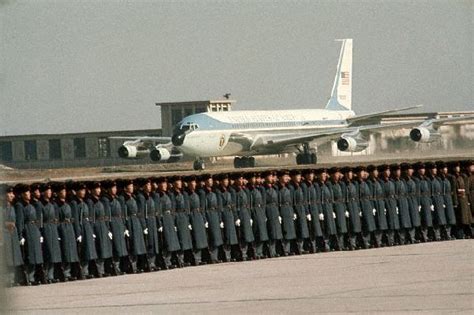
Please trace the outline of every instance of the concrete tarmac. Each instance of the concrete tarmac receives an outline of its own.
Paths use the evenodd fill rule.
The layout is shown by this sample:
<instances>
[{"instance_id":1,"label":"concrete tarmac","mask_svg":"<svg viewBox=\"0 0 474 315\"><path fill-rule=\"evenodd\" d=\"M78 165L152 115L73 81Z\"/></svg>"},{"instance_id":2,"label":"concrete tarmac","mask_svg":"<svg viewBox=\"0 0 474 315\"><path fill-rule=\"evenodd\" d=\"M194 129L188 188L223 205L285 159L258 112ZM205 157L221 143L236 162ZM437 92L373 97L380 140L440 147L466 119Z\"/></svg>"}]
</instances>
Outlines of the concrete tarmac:
<instances>
[{"instance_id":1,"label":"concrete tarmac","mask_svg":"<svg viewBox=\"0 0 474 315\"><path fill-rule=\"evenodd\" d=\"M286 257L247 262L227 263L133 275L32 287L20 287L8 289L11 313L26 314L96 314L209 313L213 314L232 313L272 314L279 313L411 313L440 314L451 313L474 314L474 240L457 240L404 246L347 252L335 252Z\"/></svg>"}]
</instances>

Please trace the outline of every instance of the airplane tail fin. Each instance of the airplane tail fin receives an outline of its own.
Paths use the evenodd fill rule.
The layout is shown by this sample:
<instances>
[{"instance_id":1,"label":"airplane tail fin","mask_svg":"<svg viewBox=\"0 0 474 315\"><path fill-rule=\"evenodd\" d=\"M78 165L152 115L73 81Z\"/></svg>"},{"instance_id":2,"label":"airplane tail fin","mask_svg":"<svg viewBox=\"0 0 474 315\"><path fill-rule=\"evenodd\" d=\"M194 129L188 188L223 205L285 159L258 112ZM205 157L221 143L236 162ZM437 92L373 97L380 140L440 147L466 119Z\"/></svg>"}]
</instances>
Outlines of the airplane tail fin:
<instances>
[{"instance_id":1,"label":"airplane tail fin","mask_svg":"<svg viewBox=\"0 0 474 315\"><path fill-rule=\"evenodd\" d=\"M352 39L341 39L342 45L335 78L330 98L326 106L326 109L331 110L351 110L352 102L352 44Z\"/></svg>"}]
</instances>

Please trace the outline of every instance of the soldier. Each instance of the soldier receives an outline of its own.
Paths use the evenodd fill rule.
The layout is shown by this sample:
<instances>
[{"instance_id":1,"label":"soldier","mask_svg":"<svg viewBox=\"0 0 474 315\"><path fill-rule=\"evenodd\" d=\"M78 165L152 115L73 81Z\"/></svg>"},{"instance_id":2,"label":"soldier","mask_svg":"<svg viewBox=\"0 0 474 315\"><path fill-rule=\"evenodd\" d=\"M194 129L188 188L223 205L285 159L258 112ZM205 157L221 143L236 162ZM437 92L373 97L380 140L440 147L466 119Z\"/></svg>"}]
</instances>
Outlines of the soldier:
<instances>
[{"instance_id":1,"label":"soldier","mask_svg":"<svg viewBox=\"0 0 474 315\"><path fill-rule=\"evenodd\" d=\"M94 215L85 201L87 187L86 187L85 183L79 182L75 186L76 195L71 198L69 202L72 212L72 216L74 219L73 224L75 233L75 237L77 242L81 268L81 276L88 279L93 277L89 270L92 265L96 270L96 261L98 257L95 242L96 237L93 229Z\"/></svg>"},{"instance_id":2,"label":"soldier","mask_svg":"<svg viewBox=\"0 0 474 315\"><path fill-rule=\"evenodd\" d=\"M402 179L405 183L407 193L408 205L412 226L411 230L409 232L410 235L412 235L412 241L415 243L420 243L419 238L415 235L421 235L421 219L420 217L419 188L413 178L414 169L412 165L408 163L402 163L401 166L402 175Z\"/></svg>"},{"instance_id":3,"label":"soldier","mask_svg":"<svg viewBox=\"0 0 474 315\"><path fill-rule=\"evenodd\" d=\"M98 253L98 258L96 261L98 276L99 278L110 275L109 273L112 268L112 243L113 235L110 230L110 213L106 213L104 206L100 200L101 190L101 186L100 182L90 182L88 186L90 192L89 197L87 200L88 206L94 217L94 221L93 225L94 229L94 233L96 236L96 246Z\"/></svg>"},{"instance_id":4,"label":"soldier","mask_svg":"<svg viewBox=\"0 0 474 315\"><path fill-rule=\"evenodd\" d=\"M168 191L168 180L164 177L157 178L158 189L154 199L154 200L158 200L158 210L160 221L158 231L163 233L163 241L162 254L164 261L164 268L169 269L176 268L177 265L171 263L172 256L177 254L177 252L181 250L177 233L177 227L175 226L176 218L176 214L171 201Z\"/></svg>"},{"instance_id":5,"label":"soldier","mask_svg":"<svg viewBox=\"0 0 474 315\"><path fill-rule=\"evenodd\" d=\"M258 180L259 175L255 173L248 173L247 176L248 182L247 187L249 194L251 211L252 215L253 224L252 226L256 244L255 249L255 253L256 259L261 259L266 257L263 252L264 250L264 246L267 242L269 240L267 228L267 220L265 208L265 200L259 185Z\"/></svg>"},{"instance_id":6,"label":"soldier","mask_svg":"<svg viewBox=\"0 0 474 315\"><path fill-rule=\"evenodd\" d=\"M224 224L222 220L222 210L219 205L216 192L214 190L214 185L213 178L210 174L206 174L201 177L204 183L204 185L199 191L201 205L206 215L206 227L208 230L208 239L210 258L210 263L218 263L222 262L219 258L219 250L223 244L222 231Z\"/></svg>"},{"instance_id":7,"label":"soldier","mask_svg":"<svg viewBox=\"0 0 474 315\"><path fill-rule=\"evenodd\" d=\"M469 188L466 184L467 180L465 175L461 173L461 166L459 161L450 163L451 174L450 178L452 185L453 202L458 224L457 238L463 238L467 236L467 238L472 237L472 233L471 226L472 219L471 210L469 206L468 193Z\"/></svg>"},{"instance_id":8,"label":"soldier","mask_svg":"<svg viewBox=\"0 0 474 315\"><path fill-rule=\"evenodd\" d=\"M12 286L17 284L23 282L23 276L24 271L23 269L24 263L21 250L19 234L16 223L16 216L13 204L15 198L14 189L8 186L5 189L5 204L2 203L4 224L3 239L5 246L5 252L7 271L7 285Z\"/></svg>"},{"instance_id":9,"label":"soldier","mask_svg":"<svg viewBox=\"0 0 474 315\"><path fill-rule=\"evenodd\" d=\"M307 216L310 233L311 247L311 252L316 253L320 249L323 251L328 251L329 247L328 242L323 233L321 225L322 220L321 191L320 187L315 182L315 177L314 170L308 169L302 172L304 179L301 184L302 189L305 197L305 202L309 212Z\"/></svg>"},{"instance_id":10,"label":"soldier","mask_svg":"<svg viewBox=\"0 0 474 315\"><path fill-rule=\"evenodd\" d=\"M278 173L278 191L280 211L280 215L282 219L282 223L283 241L282 239L283 256L294 255L294 253L291 249L291 244L296 238L295 220L297 219L297 215L294 211L293 206L293 202L291 192L288 187L290 179L289 173L287 170L283 170Z\"/></svg>"},{"instance_id":11,"label":"soldier","mask_svg":"<svg viewBox=\"0 0 474 315\"><path fill-rule=\"evenodd\" d=\"M43 262L42 244L44 240L40 231L39 226L41 214L37 212L35 208L31 204L31 193L28 185L18 184L15 189L18 200L15 205L16 223L20 237L20 245L24 246L26 243L25 257L27 268L27 285L42 283L36 280L40 278L40 274Z\"/></svg>"},{"instance_id":12,"label":"soldier","mask_svg":"<svg viewBox=\"0 0 474 315\"><path fill-rule=\"evenodd\" d=\"M65 184L58 184L55 188L57 196L54 202L59 219L59 233L61 240L61 246L63 257L63 263L64 281L75 280L79 277L73 276L71 272L73 265L75 266L79 264L79 258L77 249L76 238L73 223L73 216L71 207L66 200L67 192ZM80 268L76 268L76 274L79 273Z\"/></svg>"},{"instance_id":13,"label":"soldier","mask_svg":"<svg viewBox=\"0 0 474 315\"><path fill-rule=\"evenodd\" d=\"M297 242L296 240L297 248L296 252L298 255L310 253L304 249L305 242L309 241L310 233L309 235L308 221L312 219L306 202L304 192L301 186L301 172L298 170L293 170L290 172L291 180L288 186L290 190L292 198L292 203L294 211L298 218L295 220L295 224L297 235Z\"/></svg>"},{"instance_id":14,"label":"soldier","mask_svg":"<svg viewBox=\"0 0 474 315\"><path fill-rule=\"evenodd\" d=\"M379 166L378 170L380 174L380 182L384 192L384 200L386 212L387 222L388 220L387 241L389 247L395 245L395 237L400 229L400 224L398 215L399 210L397 204L395 186L394 182L390 178L390 167L385 164Z\"/></svg>"},{"instance_id":15,"label":"soldier","mask_svg":"<svg viewBox=\"0 0 474 315\"><path fill-rule=\"evenodd\" d=\"M365 248L371 248L372 246L379 247L381 246L381 233L377 231L376 216L377 212L369 180L369 176L368 169L364 166L359 166L355 171L357 172L358 176L356 184L361 212L362 232L363 243ZM384 216L384 212L382 208L382 213Z\"/></svg>"},{"instance_id":16,"label":"soldier","mask_svg":"<svg viewBox=\"0 0 474 315\"><path fill-rule=\"evenodd\" d=\"M433 213L434 209L431 198L431 188L429 180L426 176L425 164L421 162L417 162L414 166L416 170L416 176L414 179L417 185L419 192L419 211L421 219L421 233L421 242L427 242L432 240L429 236L433 229Z\"/></svg>"},{"instance_id":17,"label":"soldier","mask_svg":"<svg viewBox=\"0 0 474 315\"><path fill-rule=\"evenodd\" d=\"M331 178L329 182L327 183L332 192L334 212L336 221L337 229L337 242L339 250L345 250L346 248L344 243L348 232L346 218L349 218L349 213L346 208L345 200L345 196L342 189L340 182L342 175L339 168L334 167L329 170L329 173Z\"/></svg>"},{"instance_id":18,"label":"soldier","mask_svg":"<svg viewBox=\"0 0 474 315\"><path fill-rule=\"evenodd\" d=\"M269 247L269 257L279 257L276 248L277 243L281 243L283 236L281 224L282 222L282 218L279 211L279 194L277 188L275 184L275 178L276 174L272 171L267 171L262 174L264 178L264 182L263 186L265 190L265 208L267 220L267 230L269 237L268 245Z\"/></svg>"},{"instance_id":19,"label":"soldier","mask_svg":"<svg viewBox=\"0 0 474 315\"><path fill-rule=\"evenodd\" d=\"M454 191L452 188L452 184L454 183L454 179L449 178L448 170L448 166L445 162L441 161L437 161L436 164L438 171L438 179L442 186L442 194L444 207L446 218L446 239L451 240L455 239L452 234L451 229L453 226L456 227L456 217L453 204L453 197ZM466 204L467 207L467 201Z\"/></svg>"},{"instance_id":20,"label":"soldier","mask_svg":"<svg viewBox=\"0 0 474 315\"><path fill-rule=\"evenodd\" d=\"M151 179L139 178L135 181L139 189L136 194L136 199L138 210L137 214L142 225L147 251L147 271L153 271L157 270L157 256L160 252L160 248L159 243L155 201L151 195L152 187Z\"/></svg>"},{"instance_id":21,"label":"soldier","mask_svg":"<svg viewBox=\"0 0 474 315\"><path fill-rule=\"evenodd\" d=\"M326 237L329 241L330 250L339 249L338 245L337 230L336 224L335 220L336 216L334 212L333 198L332 189L328 185L328 176L327 169L322 168L315 171L318 179L318 184L321 190L322 217L321 218L324 223L324 233Z\"/></svg>"},{"instance_id":22,"label":"soldier","mask_svg":"<svg viewBox=\"0 0 474 315\"><path fill-rule=\"evenodd\" d=\"M42 234L44 238L43 251L46 275L46 281L49 283L54 283L58 282L58 278L55 275L55 267L62 263L61 240L58 229L59 218L59 214L52 201L52 188L50 184L45 184L40 186L40 189L42 193L42 198L34 203L36 209L42 213L41 220ZM75 237L73 237L74 241L75 243Z\"/></svg>"},{"instance_id":23,"label":"soldier","mask_svg":"<svg viewBox=\"0 0 474 315\"><path fill-rule=\"evenodd\" d=\"M113 257L113 266L115 275L123 275L130 262L128 258L128 252L125 238L131 236L125 225L125 214L122 205L117 196L117 182L112 180L103 181L101 185L103 189L102 193L101 202L104 204L105 212L111 214L110 223L110 229L112 233Z\"/></svg>"},{"instance_id":24,"label":"soldier","mask_svg":"<svg viewBox=\"0 0 474 315\"><path fill-rule=\"evenodd\" d=\"M178 266L189 266L190 264L184 261L185 252L191 251L192 253L193 245L192 238L191 234L192 226L190 222L190 215L189 204L186 197L183 193L183 185L181 176L173 176L172 179L172 190L170 193L170 197L172 202L172 206L176 212L176 225L181 249L178 253Z\"/></svg>"},{"instance_id":25,"label":"soldier","mask_svg":"<svg viewBox=\"0 0 474 315\"><path fill-rule=\"evenodd\" d=\"M237 235L236 226L237 214L235 211L235 204L233 201L232 195L230 191L230 183L228 174L222 174L216 178L220 181L217 189L216 190L219 206L222 210L222 220L224 225L223 238L224 243L223 247L226 259L227 262L232 261L232 262L236 261L235 256L236 251L235 249L239 244L239 240Z\"/></svg>"},{"instance_id":26,"label":"soldier","mask_svg":"<svg viewBox=\"0 0 474 315\"><path fill-rule=\"evenodd\" d=\"M236 223L240 233L240 244L241 256L242 260L251 260L249 253L250 251L254 252L253 247L253 243L255 239L253 232L252 227L253 222L251 214L250 203L248 192L245 186L245 181L243 175L239 173L233 174L234 184L231 190L231 192L236 209L237 218Z\"/></svg>"},{"instance_id":27,"label":"soldier","mask_svg":"<svg viewBox=\"0 0 474 315\"><path fill-rule=\"evenodd\" d=\"M405 245L407 242L414 243L415 237L414 229L412 228L410 212L409 208L408 199L407 188L404 181L401 178L401 168L399 164L391 164L391 179L394 183L395 189L395 196L397 207L397 212L399 216L400 225L399 236L400 241L400 245Z\"/></svg>"},{"instance_id":28,"label":"soldier","mask_svg":"<svg viewBox=\"0 0 474 315\"><path fill-rule=\"evenodd\" d=\"M131 264L131 273L140 273L144 271L146 266L146 261L147 249L145 243L144 232L144 228L140 219L142 214L139 212L137 203L134 195L135 191L134 182L128 179L125 179L118 182L122 190L119 200L121 202L126 223L126 231L128 231L127 240L128 238L128 247L129 257Z\"/></svg>"},{"instance_id":29,"label":"soldier","mask_svg":"<svg viewBox=\"0 0 474 315\"><path fill-rule=\"evenodd\" d=\"M349 221L349 250L359 249L357 240L362 241L363 248L369 248L370 232L372 231L365 231L366 238L363 237L362 230L361 218L363 214L360 203L360 194L363 194L360 190L360 183L366 187L366 192L370 190L364 181L363 176L364 174L362 169L358 167L358 175L359 183L354 180L353 168L345 167L340 170L344 175L344 180L340 182L346 204L346 208L349 213L348 223ZM373 220L372 210L369 206L368 211ZM370 192L368 196L370 196Z\"/></svg>"},{"instance_id":30,"label":"soldier","mask_svg":"<svg viewBox=\"0 0 474 315\"><path fill-rule=\"evenodd\" d=\"M387 237L388 224L387 221L385 203L385 196L383 188L382 183L379 178L378 168L374 165L368 165L367 169L369 176L367 183L370 189L371 198L372 204L372 213L374 216L376 222L377 228L375 231L375 245L382 247L384 246L383 239L384 236ZM361 200L365 201L366 196L362 196L361 195ZM363 205L363 209L366 211L365 207L368 205ZM361 190L363 189L361 184ZM364 189L364 195L366 194Z\"/></svg>"},{"instance_id":31,"label":"soldier","mask_svg":"<svg viewBox=\"0 0 474 315\"><path fill-rule=\"evenodd\" d=\"M426 169L428 169L428 180L430 185L431 191L432 210L434 215L434 224L433 228L435 241L441 240L441 233L446 231L446 227L447 223L446 213L444 205L443 192L443 188L438 176L436 165L432 162L426 162Z\"/></svg>"},{"instance_id":32,"label":"soldier","mask_svg":"<svg viewBox=\"0 0 474 315\"><path fill-rule=\"evenodd\" d=\"M194 259L193 266L201 265L205 264L202 260L202 252L208 248L206 225L207 220L204 212L201 206L200 202L200 198L197 192L196 193L197 185L196 176L193 175L186 177L187 189L184 193L187 206L189 210L189 219L191 227L192 236L194 241L193 252Z\"/></svg>"},{"instance_id":33,"label":"soldier","mask_svg":"<svg viewBox=\"0 0 474 315\"><path fill-rule=\"evenodd\" d=\"M466 175L465 179L466 187L466 194L467 192L471 213L471 224L469 229L466 219L465 223L466 221L464 232L465 237L472 238L474 237L473 233L474 215L474 164L472 160L468 160L464 162L465 173Z\"/></svg>"}]
</instances>

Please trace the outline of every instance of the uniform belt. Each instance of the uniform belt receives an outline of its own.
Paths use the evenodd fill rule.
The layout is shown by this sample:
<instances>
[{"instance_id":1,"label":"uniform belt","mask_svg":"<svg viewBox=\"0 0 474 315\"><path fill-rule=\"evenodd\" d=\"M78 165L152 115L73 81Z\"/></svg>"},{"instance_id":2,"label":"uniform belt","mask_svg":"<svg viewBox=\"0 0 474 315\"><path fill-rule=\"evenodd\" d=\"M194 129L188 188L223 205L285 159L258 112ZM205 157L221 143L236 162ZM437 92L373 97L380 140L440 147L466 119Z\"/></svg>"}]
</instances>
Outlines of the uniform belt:
<instances>
[{"instance_id":1,"label":"uniform belt","mask_svg":"<svg viewBox=\"0 0 474 315\"><path fill-rule=\"evenodd\" d=\"M53 219L49 220L44 220L44 224L56 224L58 223L58 219Z\"/></svg>"},{"instance_id":2,"label":"uniform belt","mask_svg":"<svg viewBox=\"0 0 474 315\"><path fill-rule=\"evenodd\" d=\"M206 210L215 210L218 208L214 207L211 207Z\"/></svg>"},{"instance_id":3,"label":"uniform belt","mask_svg":"<svg viewBox=\"0 0 474 315\"><path fill-rule=\"evenodd\" d=\"M200 208L194 208L190 210L193 211L199 211L199 212L203 210Z\"/></svg>"},{"instance_id":4,"label":"uniform belt","mask_svg":"<svg viewBox=\"0 0 474 315\"><path fill-rule=\"evenodd\" d=\"M109 221L109 217L107 216L99 216L101 217L97 217L96 220L97 221Z\"/></svg>"},{"instance_id":5,"label":"uniform belt","mask_svg":"<svg viewBox=\"0 0 474 315\"><path fill-rule=\"evenodd\" d=\"M290 205L290 203L288 202L284 202L286 203L280 203L280 206L286 205Z\"/></svg>"}]
</instances>

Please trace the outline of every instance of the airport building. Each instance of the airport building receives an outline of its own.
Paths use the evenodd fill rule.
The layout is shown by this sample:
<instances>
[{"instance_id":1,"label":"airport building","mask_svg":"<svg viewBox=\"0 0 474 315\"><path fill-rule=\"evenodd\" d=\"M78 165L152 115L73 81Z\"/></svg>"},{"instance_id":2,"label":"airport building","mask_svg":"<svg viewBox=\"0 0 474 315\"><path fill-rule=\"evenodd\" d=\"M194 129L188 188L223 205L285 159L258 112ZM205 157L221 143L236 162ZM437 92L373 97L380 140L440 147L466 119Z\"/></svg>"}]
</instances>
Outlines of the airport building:
<instances>
[{"instance_id":1,"label":"airport building","mask_svg":"<svg viewBox=\"0 0 474 315\"><path fill-rule=\"evenodd\" d=\"M123 159L118 156L118 149L122 144L124 140L109 138L116 136L171 136L173 126L184 117L196 113L211 111L230 111L236 101L225 99L223 100L214 100L170 103L156 103L161 109L161 117L162 129L134 130L78 133L6 136L0 136L0 164L14 168L53 168L76 167L89 167L154 163L148 157L140 159ZM443 136L441 141L430 143L416 143L410 140L408 136L410 128L394 131L388 131L372 135L368 140L370 144L366 150L354 153L338 151L335 142L325 144L318 147L318 155L329 154L334 156L367 155L377 153L406 153L412 150L450 150L454 148L474 149L474 124L451 123L439 128ZM455 117L466 115L473 115L474 111L464 111L462 112L441 112L388 115L381 120L381 124L391 124L433 118ZM380 121L373 121L374 125Z\"/></svg>"}]
</instances>

